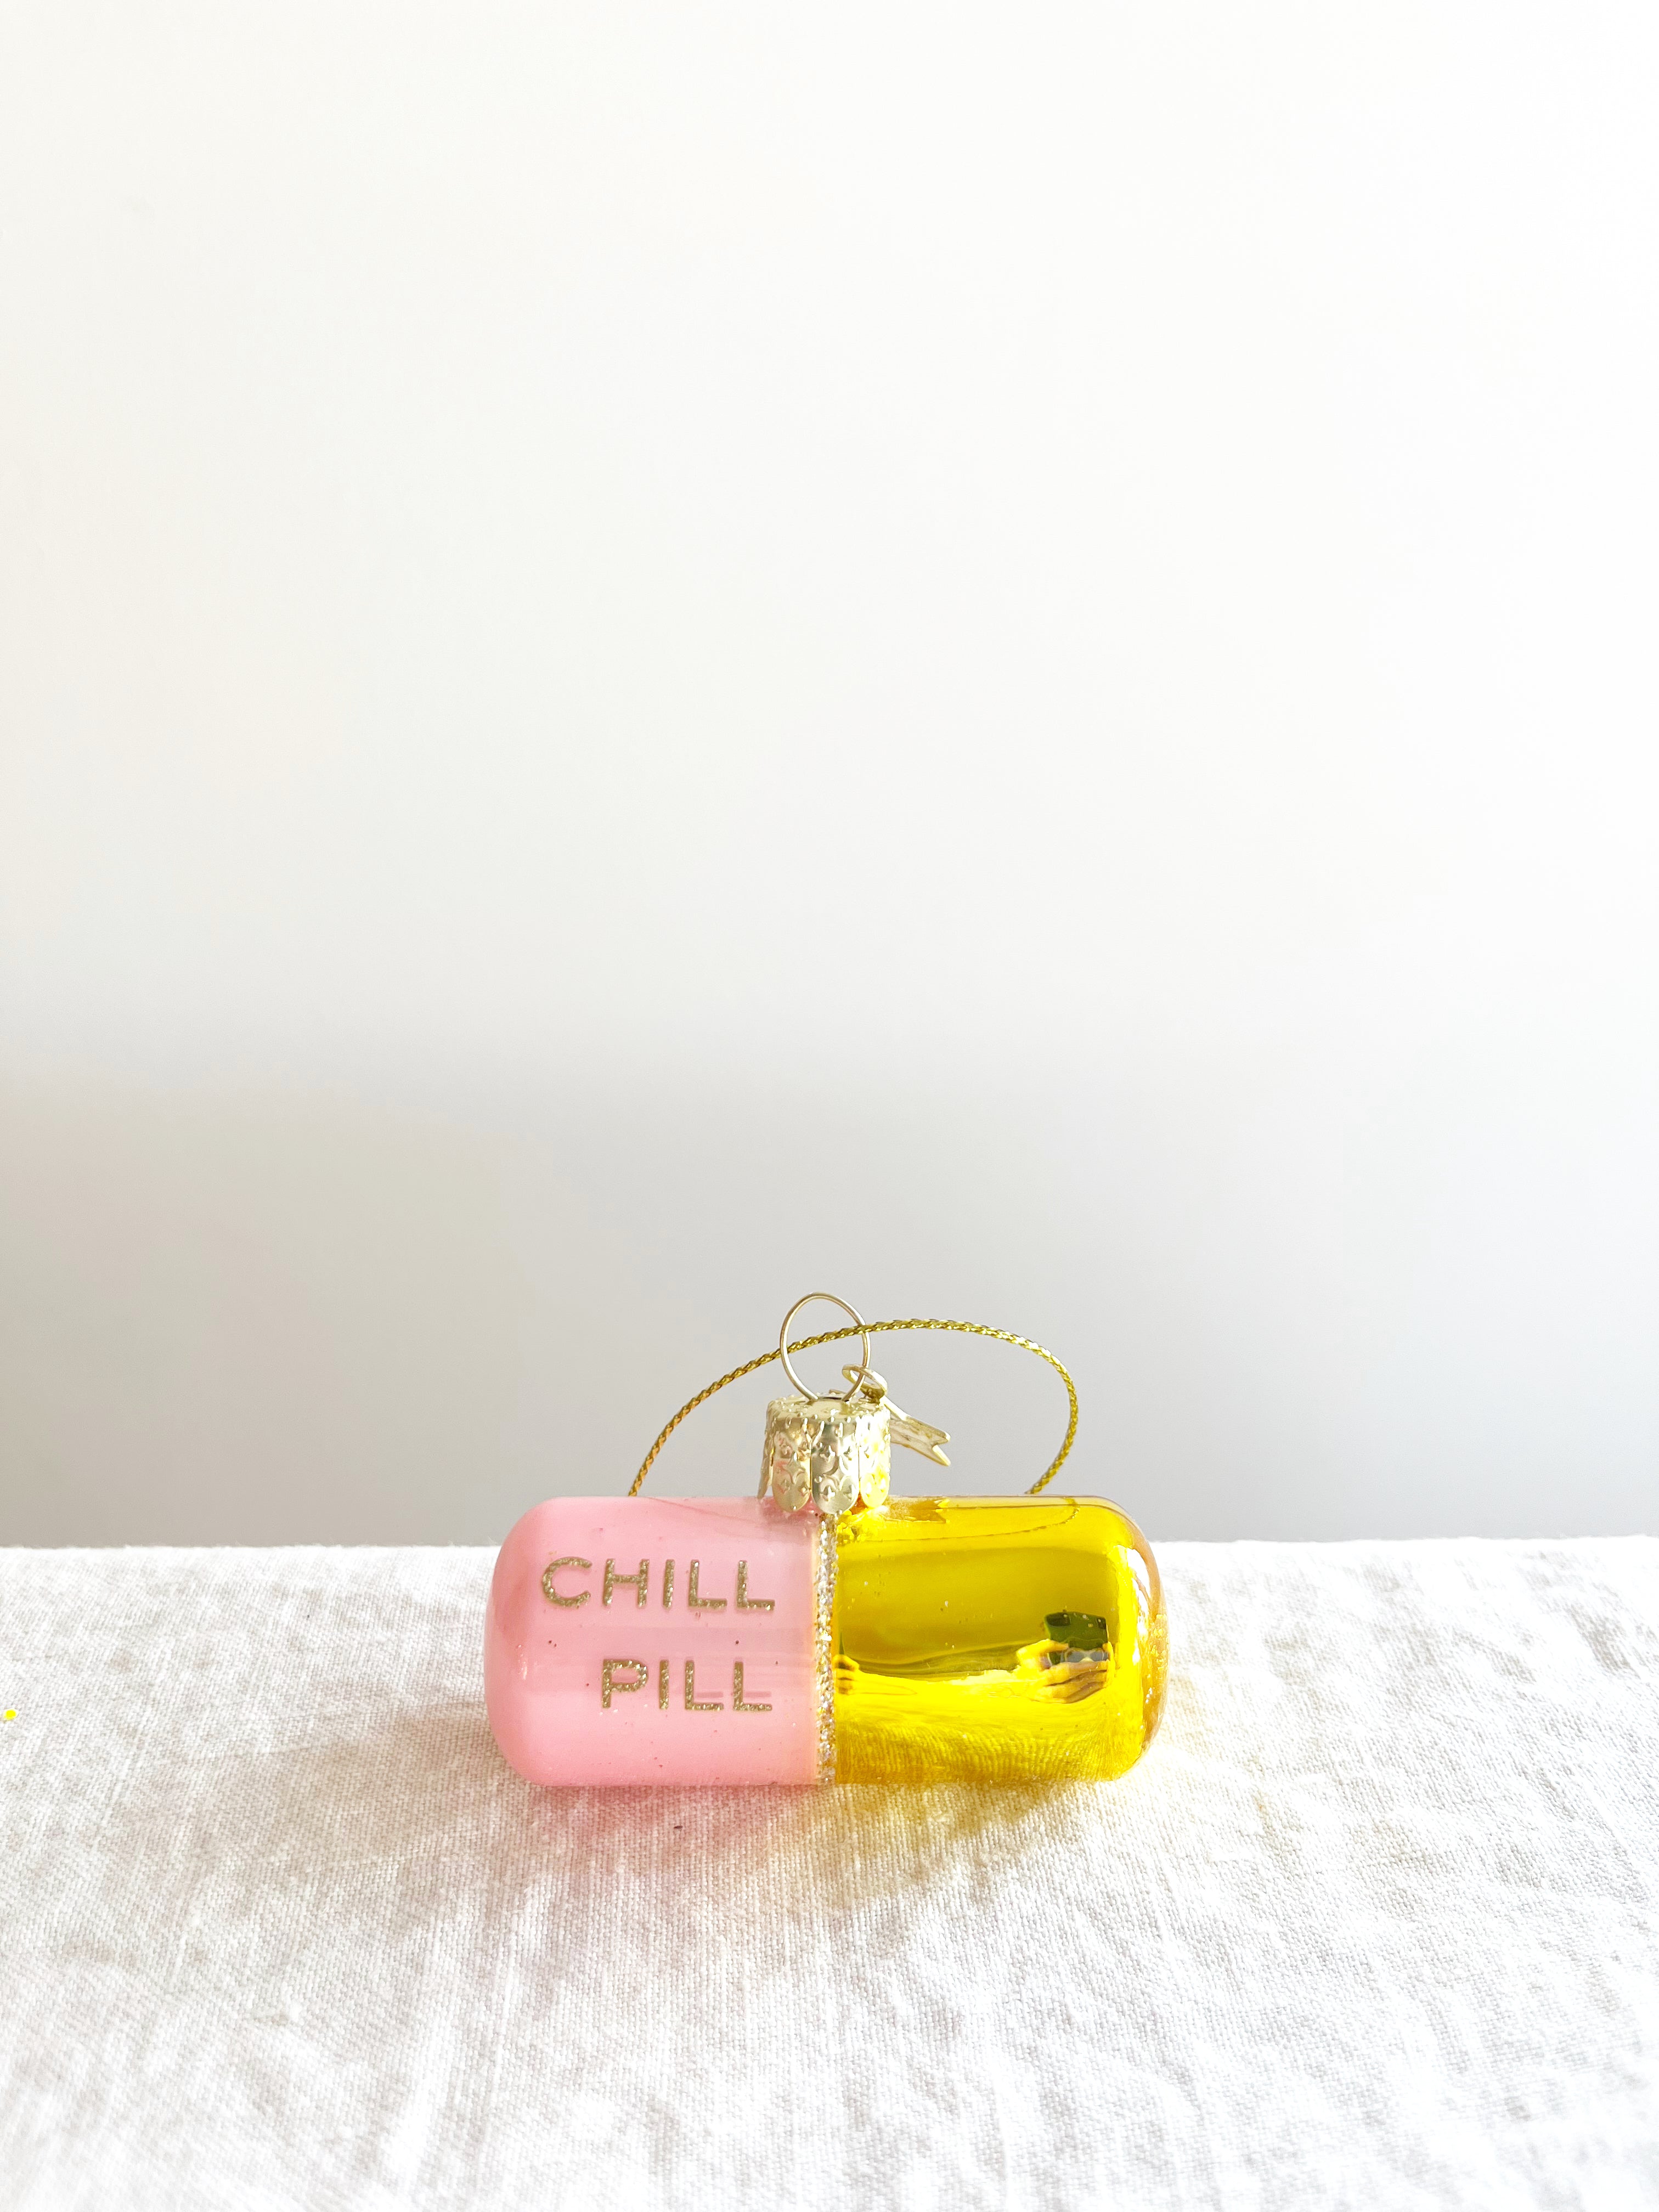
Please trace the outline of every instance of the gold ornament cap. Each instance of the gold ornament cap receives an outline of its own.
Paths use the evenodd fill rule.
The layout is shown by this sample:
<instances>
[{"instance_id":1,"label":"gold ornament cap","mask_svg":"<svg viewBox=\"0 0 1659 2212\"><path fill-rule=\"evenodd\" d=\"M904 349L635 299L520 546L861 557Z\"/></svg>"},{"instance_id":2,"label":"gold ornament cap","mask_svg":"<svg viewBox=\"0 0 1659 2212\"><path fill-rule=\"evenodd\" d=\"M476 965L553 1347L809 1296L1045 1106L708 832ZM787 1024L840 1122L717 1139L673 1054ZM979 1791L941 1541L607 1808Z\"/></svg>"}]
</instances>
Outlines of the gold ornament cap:
<instances>
[{"instance_id":1,"label":"gold ornament cap","mask_svg":"<svg viewBox=\"0 0 1659 2212\"><path fill-rule=\"evenodd\" d=\"M796 1513L811 1505L832 1519L860 1505L877 1508L886 1502L890 1485L890 1418L885 1405L833 1396L816 1398L795 1397L772 1400L767 1407L761 1487L785 1512Z\"/></svg>"}]
</instances>

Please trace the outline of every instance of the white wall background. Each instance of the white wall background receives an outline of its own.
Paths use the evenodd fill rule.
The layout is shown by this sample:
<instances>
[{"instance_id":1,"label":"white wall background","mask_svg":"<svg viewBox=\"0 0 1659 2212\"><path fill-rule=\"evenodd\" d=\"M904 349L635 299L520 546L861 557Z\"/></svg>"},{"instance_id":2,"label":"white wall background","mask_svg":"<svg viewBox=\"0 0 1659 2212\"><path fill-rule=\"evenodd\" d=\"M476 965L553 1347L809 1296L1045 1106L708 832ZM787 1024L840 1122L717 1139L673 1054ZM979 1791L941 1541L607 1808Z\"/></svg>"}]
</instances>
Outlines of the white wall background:
<instances>
[{"instance_id":1,"label":"white wall background","mask_svg":"<svg viewBox=\"0 0 1659 2212\"><path fill-rule=\"evenodd\" d=\"M1155 1535L1624 1529L1659 1525L1659 870L1656 865L1659 21L1634 0L1404 0L1389 6L837 4L58 5L0 9L0 1541L489 1539L548 1491L620 1486L674 1405L770 1339L790 1298L823 1283L878 1311L958 1314L1036 1334L1073 1362L1085 1401L1076 1483L1117 1494ZM1043 1370L994 1348L908 1340L878 1358L903 1402L953 1428L963 1488L1013 1487L1045 1463L1063 1411ZM748 1485L763 1385L700 1415L664 1462L665 1489Z\"/></svg>"}]
</instances>

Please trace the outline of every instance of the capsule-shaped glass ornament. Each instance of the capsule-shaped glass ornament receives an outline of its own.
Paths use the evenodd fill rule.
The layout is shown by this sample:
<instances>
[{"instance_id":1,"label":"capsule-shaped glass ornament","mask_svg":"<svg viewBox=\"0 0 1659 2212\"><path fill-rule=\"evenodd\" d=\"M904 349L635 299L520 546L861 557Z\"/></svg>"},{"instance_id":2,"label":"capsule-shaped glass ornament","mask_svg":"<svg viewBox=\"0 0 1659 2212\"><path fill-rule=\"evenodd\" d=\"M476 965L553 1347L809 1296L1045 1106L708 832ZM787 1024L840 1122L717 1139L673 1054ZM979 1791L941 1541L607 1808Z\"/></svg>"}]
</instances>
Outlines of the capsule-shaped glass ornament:
<instances>
[{"instance_id":1,"label":"capsule-shaped glass ornament","mask_svg":"<svg viewBox=\"0 0 1659 2212\"><path fill-rule=\"evenodd\" d=\"M1159 1577L1150 1548L1133 1522L1107 1501L1046 1492L1076 1431L1075 1393L1066 1444L1035 1492L1012 1498L893 1497L890 1450L896 1441L946 1465L942 1432L900 1412L870 1364L869 1334L885 1328L957 1328L1042 1351L1026 1340L964 1323L871 1323L854 1326L789 1345L787 1315L778 1347L721 1383L781 1358L797 1394L769 1405L758 1497L661 1500L637 1495L655 1453L690 1407L668 1425L627 1498L550 1499L523 1516L503 1545L493 1577L486 1631L486 1696L491 1727L509 1763L536 1783L645 1784L993 1782L1112 1778L1133 1765L1156 1730L1164 1689L1166 1637ZM863 1355L842 1395L817 1396L799 1385L788 1354L809 1345L863 1333Z\"/></svg>"}]
</instances>

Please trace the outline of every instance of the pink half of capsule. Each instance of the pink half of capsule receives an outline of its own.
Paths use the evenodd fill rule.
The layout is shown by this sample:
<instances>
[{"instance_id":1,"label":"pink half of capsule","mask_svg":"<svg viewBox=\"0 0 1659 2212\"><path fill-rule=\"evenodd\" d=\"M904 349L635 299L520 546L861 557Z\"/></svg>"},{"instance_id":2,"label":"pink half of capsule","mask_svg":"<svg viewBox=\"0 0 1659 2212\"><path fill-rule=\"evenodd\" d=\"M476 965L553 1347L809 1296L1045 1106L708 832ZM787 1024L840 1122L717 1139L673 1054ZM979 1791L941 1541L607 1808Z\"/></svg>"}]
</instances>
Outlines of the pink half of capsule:
<instances>
[{"instance_id":1,"label":"pink half of capsule","mask_svg":"<svg viewBox=\"0 0 1659 2212\"><path fill-rule=\"evenodd\" d=\"M769 1499L552 1498L526 1512L509 1534L495 1566L485 1630L485 1689L489 1723L502 1753L519 1771L537 1784L647 1785L812 1784L819 1776L814 1593L817 1518L813 1513L787 1516Z\"/></svg>"}]
</instances>

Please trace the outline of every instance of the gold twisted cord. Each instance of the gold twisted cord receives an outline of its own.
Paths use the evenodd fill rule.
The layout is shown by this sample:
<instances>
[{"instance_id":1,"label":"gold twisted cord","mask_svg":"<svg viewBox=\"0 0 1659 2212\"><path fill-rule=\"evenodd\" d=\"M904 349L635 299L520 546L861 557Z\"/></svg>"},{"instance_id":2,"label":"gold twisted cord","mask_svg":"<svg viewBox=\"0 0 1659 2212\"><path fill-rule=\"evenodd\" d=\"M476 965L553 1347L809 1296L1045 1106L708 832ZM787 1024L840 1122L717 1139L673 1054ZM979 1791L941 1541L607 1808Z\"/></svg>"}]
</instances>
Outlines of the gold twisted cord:
<instances>
[{"instance_id":1,"label":"gold twisted cord","mask_svg":"<svg viewBox=\"0 0 1659 2212\"><path fill-rule=\"evenodd\" d=\"M860 1335L922 1330L970 1334L1024 1349L1047 1362L1061 1376L1069 1397L1069 1422L1060 1449L1043 1474L1030 1488L1033 1495L1048 1485L1066 1459L1078 1431L1079 1408L1076 1390L1068 1370L1053 1353L1029 1339L987 1326L950 1320L911 1318L846 1326L793 1341L787 1347L789 1353ZM780 1349L776 1347L720 1376L681 1407L659 1434L630 1486L629 1496L636 1496L667 1439L687 1416L726 1387L780 1358Z\"/></svg>"}]
</instances>

